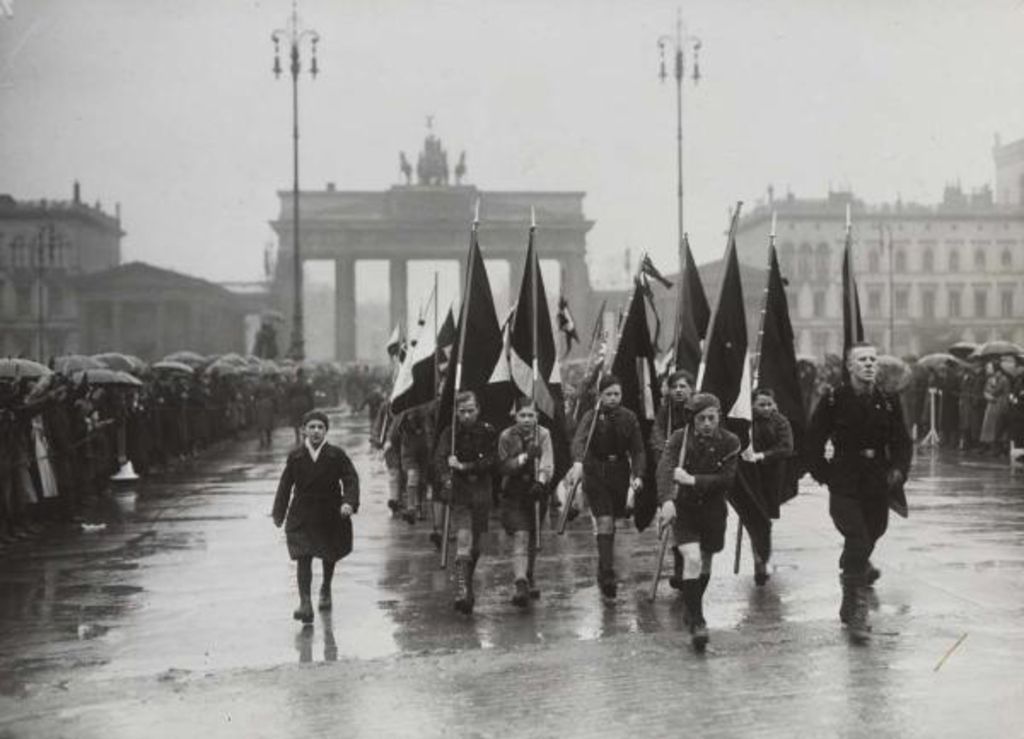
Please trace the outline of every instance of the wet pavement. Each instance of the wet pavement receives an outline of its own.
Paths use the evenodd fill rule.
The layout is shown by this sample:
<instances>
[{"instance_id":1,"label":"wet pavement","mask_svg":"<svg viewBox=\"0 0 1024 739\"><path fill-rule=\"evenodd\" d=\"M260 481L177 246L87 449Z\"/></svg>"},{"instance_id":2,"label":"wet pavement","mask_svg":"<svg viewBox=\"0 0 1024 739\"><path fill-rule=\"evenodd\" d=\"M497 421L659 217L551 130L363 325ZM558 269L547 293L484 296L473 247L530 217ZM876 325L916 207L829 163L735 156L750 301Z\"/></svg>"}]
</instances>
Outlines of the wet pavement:
<instances>
[{"instance_id":1,"label":"wet pavement","mask_svg":"<svg viewBox=\"0 0 1024 739\"><path fill-rule=\"evenodd\" d=\"M909 487L911 520L894 519L874 559L885 573L877 585L871 645L851 646L838 625L837 536L828 518L825 491L806 484L776 525L773 576L766 588L754 587L746 549L740 576L731 574L734 518L705 601L712 641L704 657L690 651L680 600L664 581L654 605L647 602L657 544L654 532L623 531L616 542L620 593L614 605L603 604L593 581L595 551L587 519L578 519L564 538L546 531L537 574L543 598L524 614L511 606L511 544L494 521L478 571L477 611L470 620L456 614L425 523L414 527L391 519L386 506L386 475L367 447L365 420L337 417L331 440L346 446L362 477L365 503L356 519L356 551L337 567L333 614L304 629L294 621L294 570L268 513L291 431L280 430L269 453L248 440L226 445L169 474L145 481L118 496L118 513L100 530L51 529L39 540L0 553L0 736L205 736L598 736L688 734L727 736L1023 736L1024 715L1024 474L983 459L919 457Z\"/></svg>"}]
</instances>

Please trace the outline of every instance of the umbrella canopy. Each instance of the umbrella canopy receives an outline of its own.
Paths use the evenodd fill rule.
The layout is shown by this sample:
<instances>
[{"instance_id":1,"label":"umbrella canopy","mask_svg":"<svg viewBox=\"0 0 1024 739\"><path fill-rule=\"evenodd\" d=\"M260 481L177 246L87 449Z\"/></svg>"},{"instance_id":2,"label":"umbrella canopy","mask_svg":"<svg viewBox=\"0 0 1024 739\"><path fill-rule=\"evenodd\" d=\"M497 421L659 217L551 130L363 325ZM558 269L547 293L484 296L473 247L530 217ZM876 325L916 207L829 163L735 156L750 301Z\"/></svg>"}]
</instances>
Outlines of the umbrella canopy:
<instances>
[{"instance_id":1,"label":"umbrella canopy","mask_svg":"<svg viewBox=\"0 0 1024 739\"><path fill-rule=\"evenodd\" d=\"M31 360L19 358L0 358L0 379L14 379L27 378L34 379L51 374L51 370L44 365Z\"/></svg>"},{"instance_id":2,"label":"umbrella canopy","mask_svg":"<svg viewBox=\"0 0 1024 739\"><path fill-rule=\"evenodd\" d=\"M194 369L187 364L175 361L166 360L155 363L151 367L151 369L169 373L194 374Z\"/></svg>"},{"instance_id":3,"label":"umbrella canopy","mask_svg":"<svg viewBox=\"0 0 1024 739\"><path fill-rule=\"evenodd\" d=\"M229 364L241 367L246 367L249 363L247 359L236 353L229 353L221 356L215 360L215 364Z\"/></svg>"},{"instance_id":4,"label":"umbrella canopy","mask_svg":"<svg viewBox=\"0 0 1024 739\"><path fill-rule=\"evenodd\" d=\"M77 383L83 380L91 385L97 385L123 387L140 387L144 384L129 373L105 368L89 369L83 370L74 374L74 378Z\"/></svg>"},{"instance_id":5,"label":"umbrella canopy","mask_svg":"<svg viewBox=\"0 0 1024 739\"><path fill-rule=\"evenodd\" d=\"M54 367L55 371L65 374L71 374L88 369L102 369L106 366L96 359L88 356L80 355L66 355L55 358L54 362Z\"/></svg>"},{"instance_id":6,"label":"umbrella canopy","mask_svg":"<svg viewBox=\"0 0 1024 739\"><path fill-rule=\"evenodd\" d=\"M235 364L218 360L206 368L206 373L217 376L240 375L243 369L247 369L247 366L243 368Z\"/></svg>"},{"instance_id":7,"label":"umbrella canopy","mask_svg":"<svg viewBox=\"0 0 1024 739\"><path fill-rule=\"evenodd\" d=\"M886 393L895 394L901 392L909 385L912 373L908 365L900 358L889 355L880 355L878 359L878 370L875 383Z\"/></svg>"},{"instance_id":8,"label":"umbrella canopy","mask_svg":"<svg viewBox=\"0 0 1024 739\"><path fill-rule=\"evenodd\" d=\"M135 356L112 352L102 354L94 355L93 358L109 369L127 372L139 372L145 369L146 365L142 360Z\"/></svg>"},{"instance_id":9,"label":"umbrella canopy","mask_svg":"<svg viewBox=\"0 0 1024 739\"><path fill-rule=\"evenodd\" d=\"M192 367L200 366L207 364L208 360L204 357L195 352L189 351L178 351L164 357L160 362L173 362L182 363Z\"/></svg>"},{"instance_id":10,"label":"umbrella canopy","mask_svg":"<svg viewBox=\"0 0 1024 739\"><path fill-rule=\"evenodd\" d=\"M949 366L962 366L966 364L963 360L952 354L939 352L927 355L917 360L916 364L921 367L929 369L936 369Z\"/></svg>"},{"instance_id":11,"label":"umbrella canopy","mask_svg":"<svg viewBox=\"0 0 1024 739\"><path fill-rule=\"evenodd\" d=\"M956 343L949 347L948 352L958 358L965 359L972 355L977 350L978 346L976 343L964 341Z\"/></svg>"},{"instance_id":12,"label":"umbrella canopy","mask_svg":"<svg viewBox=\"0 0 1024 739\"><path fill-rule=\"evenodd\" d=\"M1008 341L997 340L984 343L978 347L971 356L974 358L994 358L1007 355L1019 356L1024 355L1024 350L1018 345Z\"/></svg>"}]
</instances>

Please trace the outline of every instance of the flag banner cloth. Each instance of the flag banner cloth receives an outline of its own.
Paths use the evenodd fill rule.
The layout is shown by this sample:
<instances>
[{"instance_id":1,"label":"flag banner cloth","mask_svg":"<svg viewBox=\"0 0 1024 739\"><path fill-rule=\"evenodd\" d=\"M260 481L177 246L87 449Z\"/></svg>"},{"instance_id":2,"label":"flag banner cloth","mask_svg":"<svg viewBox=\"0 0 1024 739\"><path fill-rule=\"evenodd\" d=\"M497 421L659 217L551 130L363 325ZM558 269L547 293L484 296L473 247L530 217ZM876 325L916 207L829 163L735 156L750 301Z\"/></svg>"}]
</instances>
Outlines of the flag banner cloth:
<instances>
[{"instance_id":1,"label":"flag banner cloth","mask_svg":"<svg viewBox=\"0 0 1024 739\"><path fill-rule=\"evenodd\" d=\"M563 334L565 342L565 349L563 357L567 357L571 351L573 343L579 343L579 337L576 328L575 320L570 310L568 302L564 296L559 297L559 305L557 319L559 331Z\"/></svg>"},{"instance_id":2,"label":"flag banner cloth","mask_svg":"<svg viewBox=\"0 0 1024 739\"><path fill-rule=\"evenodd\" d=\"M389 357L396 359L400 362L404 361L406 353L405 341L401 338L400 325L396 324L389 338L386 346L386 350Z\"/></svg>"},{"instance_id":3,"label":"flag banner cloth","mask_svg":"<svg viewBox=\"0 0 1024 739\"><path fill-rule=\"evenodd\" d=\"M768 486L762 485L772 518L778 516L778 506L796 496L799 480L803 472L801 463L803 444L807 421L799 379L799 375L784 279L781 274L775 247L773 243L769 248L769 268L763 313L757 376L757 386L772 389L779 411L791 423L795 455L786 462L776 501Z\"/></svg>"},{"instance_id":4,"label":"flag banner cloth","mask_svg":"<svg viewBox=\"0 0 1024 739\"><path fill-rule=\"evenodd\" d=\"M607 306L606 298L599 307L591 337L586 370L583 378L577 386L570 427L575 428L585 413L595 406L599 378L604 371L608 350L608 337L603 329L604 314Z\"/></svg>"},{"instance_id":5,"label":"flag banner cloth","mask_svg":"<svg viewBox=\"0 0 1024 739\"><path fill-rule=\"evenodd\" d=\"M721 401L723 426L737 435L743 449L749 447L752 416L751 397L751 369L748 354L747 330L741 281L735 242L735 226L738 215L738 207L729 238L722 282L713 322L709 328L708 339L700 369L698 382L701 392L713 393ZM761 492L756 465L741 460L735 484L729 500L750 536L752 545L766 563L770 557L771 518Z\"/></svg>"},{"instance_id":6,"label":"flag banner cloth","mask_svg":"<svg viewBox=\"0 0 1024 739\"><path fill-rule=\"evenodd\" d=\"M520 395L535 398L541 424L551 432L555 466L554 481L560 480L570 466L570 450L566 430L561 380L545 287L534 240L534 229L531 227L523 276L510 333L509 362L514 385Z\"/></svg>"},{"instance_id":7,"label":"flag banner cloth","mask_svg":"<svg viewBox=\"0 0 1024 739\"><path fill-rule=\"evenodd\" d=\"M644 291L641 281L638 277L634 282L634 290L621 326L611 371L621 382L622 394L622 405L635 413L638 419L646 447L647 470L642 471L643 487L635 499L634 523L641 532L649 525L657 510L657 498L655 468L655 456L649 442L651 429L660 403L660 388L654 366L655 354L647 320Z\"/></svg>"},{"instance_id":8,"label":"flag banner cloth","mask_svg":"<svg viewBox=\"0 0 1024 739\"><path fill-rule=\"evenodd\" d=\"M842 265L843 332L843 351L842 360L844 379L846 375L846 358L849 348L856 343L864 341L864 331L852 262L852 235L848 226L844 249Z\"/></svg>"},{"instance_id":9,"label":"flag banner cloth","mask_svg":"<svg viewBox=\"0 0 1024 739\"><path fill-rule=\"evenodd\" d=\"M434 334L436 322L435 309L435 302L431 293L419 318L415 336L410 337L411 341L394 383L391 396L391 408L393 413L398 414L410 408L430 402L436 397L436 378L435 365L438 360L437 350L438 342Z\"/></svg>"},{"instance_id":10,"label":"flag banner cloth","mask_svg":"<svg viewBox=\"0 0 1024 739\"><path fill-rule=\"evenodd\" d=\"M683 272L680 276L675 333L674 360L673 364L676 369L684 369L697 376L701 360L701 341L706 337L710 316L710 308L687 238L684 234L683 246Z\"/></svg>"},{"instance_id":11,"label":"flag banner cloth","mask_svg":"<svg viewBox=\"0 0 1024 739\"><path fill-rule=\"evenodd\" d=\"M441 393L436 426L435 446L442 433L450 432L456 391L473 390L478 394L481 406L481 418L500 430L510 423L512 392L507 358L504 353L504 340L496 312L492 293L474 227L467 259L467 277L448 371Z\"/></svg>"}]
</instances>

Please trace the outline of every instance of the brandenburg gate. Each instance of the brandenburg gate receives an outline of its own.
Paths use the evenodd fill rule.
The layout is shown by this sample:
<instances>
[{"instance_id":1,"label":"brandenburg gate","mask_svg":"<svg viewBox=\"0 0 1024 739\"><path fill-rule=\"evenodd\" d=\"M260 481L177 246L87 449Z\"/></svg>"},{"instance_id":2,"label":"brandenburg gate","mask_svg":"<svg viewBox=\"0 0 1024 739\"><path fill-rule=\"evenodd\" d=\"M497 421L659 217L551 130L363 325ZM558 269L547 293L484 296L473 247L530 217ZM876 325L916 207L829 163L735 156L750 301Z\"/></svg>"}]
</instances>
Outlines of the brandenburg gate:
<instances>
[{"instance_id":1,"label":"brandenburg gate","mask_svg":"<svg viewBox=\"0 0 1024 739\"><path fill-rule=\"evenodd\" d=\"M480 203L479 243L485 260L507 260L511 300L515 300L524 265L531 207L535 210L538 227L537 243L543 260L558 262L561 285L546 285L551 300L566 296L577 319L584 322L590 314L591 290L586 262L586 234L594 224L583 216L583 192L484 191L461 182L466 170L464 153L455 169L455 184L449 184L447 154L433 133L426 138L416 169L416 183L404 152L400 158L405 183L383 191L342 191L329 184L325 190L300 192L300 232L302 260L334 261L335 357L342 362L356 359L356 263L360 260L387 260L391 325L404 324L408 313L408 265L415 260L448 260L459 263L459 285L464 282L470 227L476 202ZM285 326L291 327L293 244L291 191L280 191L280 216L270 223L278 236L278 254L274 285L275 296L286 317ZM373 286L360 285L363 292Z\"/></svg>"}]
</instances>

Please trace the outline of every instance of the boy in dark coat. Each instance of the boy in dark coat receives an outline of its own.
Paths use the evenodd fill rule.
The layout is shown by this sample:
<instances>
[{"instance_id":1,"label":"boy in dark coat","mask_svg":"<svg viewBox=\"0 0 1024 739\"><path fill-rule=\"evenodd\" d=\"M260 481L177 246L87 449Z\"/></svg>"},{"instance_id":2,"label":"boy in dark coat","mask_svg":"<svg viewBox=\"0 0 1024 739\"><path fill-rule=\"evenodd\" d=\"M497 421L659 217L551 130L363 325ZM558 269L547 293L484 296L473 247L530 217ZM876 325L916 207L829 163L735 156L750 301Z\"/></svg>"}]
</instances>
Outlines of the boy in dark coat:
<instances>
[{"instance_id":1,"label":"boy in dark coat","mask_svg":"<svg viewBox=\"0 0 1024 739\"><path fill-rule=\"evenodd\" d=\"M328 419L324 413L316 410L307 413L303 420L304 444L290 453L277 490L272 513L276 527L285 526L289 556L296 561L300 604L293 617L305 624L313 622L313 609L311 603L312 561L314 557L322 559L323 579L320 592L319 609L331 609L331 582L336 562L352 552L353 531L350 517L359 510L359 479L350 459L343 450L326 442Z\"/></svg>"}]
</instances>

